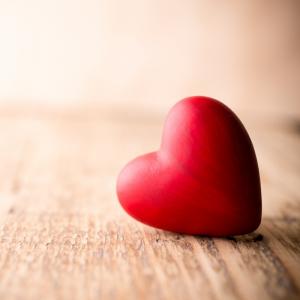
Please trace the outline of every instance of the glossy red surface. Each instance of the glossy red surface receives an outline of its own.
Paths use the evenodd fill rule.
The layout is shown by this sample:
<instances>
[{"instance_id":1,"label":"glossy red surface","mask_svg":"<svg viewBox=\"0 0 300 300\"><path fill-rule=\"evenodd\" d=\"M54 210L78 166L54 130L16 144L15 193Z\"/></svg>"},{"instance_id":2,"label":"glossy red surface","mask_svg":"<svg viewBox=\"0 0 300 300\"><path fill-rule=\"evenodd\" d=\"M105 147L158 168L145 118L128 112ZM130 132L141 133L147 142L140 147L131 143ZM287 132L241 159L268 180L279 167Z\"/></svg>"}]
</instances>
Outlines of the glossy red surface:
<instances>
[{"instance_id":1,"label":"glossy red surface","mask_svg":"<svg viewBox=\"0 0 300 300\"><path fill-rule=\"evenodd\" d=\"M117 195L122 206L132 217L148 225L173 232L214 236L226 236L243 234L251 232L259 226L261 219L261 193L259 173L256 157L252 143L246 130L239 119L230 109L220 102L211 98L198 96L184 99L176 104L169 113L165 122L161 146L158 151L138 157L127 164L119 175L117 183Z\"/></svg>"}]
</instances>

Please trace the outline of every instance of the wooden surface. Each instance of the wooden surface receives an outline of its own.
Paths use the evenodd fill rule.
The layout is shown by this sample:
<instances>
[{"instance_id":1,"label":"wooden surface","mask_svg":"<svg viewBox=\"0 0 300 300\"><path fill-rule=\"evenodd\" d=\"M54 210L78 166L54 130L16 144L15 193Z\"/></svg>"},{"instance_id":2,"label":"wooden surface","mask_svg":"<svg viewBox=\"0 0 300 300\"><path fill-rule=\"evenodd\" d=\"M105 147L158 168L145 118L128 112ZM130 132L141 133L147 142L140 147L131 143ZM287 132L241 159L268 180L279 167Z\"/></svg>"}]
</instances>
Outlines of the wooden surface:
<instances>
[{"instance_id":1,"label":"wooden surface","mask_svg":"<svg viewBox=\"0 0 300 300\"><path fill-rule=\"evenodd\" d=\"M139 154L152 151L159 145L163 116L144 112L142 116L137 112L97 108L92 109L52 110L41 108L16 107L0 109L0 300L17 299L178 299L300 299L300 123L296 119L255 116L241 112L240 115L252 138L257 154L261 172L263 195L263 223L256 232L249 235L224 239L212 239L207 237L178 235L144 226L128 217L120 208L115 193L116 175L125 162Z\"/></svg>"}]
</instances>

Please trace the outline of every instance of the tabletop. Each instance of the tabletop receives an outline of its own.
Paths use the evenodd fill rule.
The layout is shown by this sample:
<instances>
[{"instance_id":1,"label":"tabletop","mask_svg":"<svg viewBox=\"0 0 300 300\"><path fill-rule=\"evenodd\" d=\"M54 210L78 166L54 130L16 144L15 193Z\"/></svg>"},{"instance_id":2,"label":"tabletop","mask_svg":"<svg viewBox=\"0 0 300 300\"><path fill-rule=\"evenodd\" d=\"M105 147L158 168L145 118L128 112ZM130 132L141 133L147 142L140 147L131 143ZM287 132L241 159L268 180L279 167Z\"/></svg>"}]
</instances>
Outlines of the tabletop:
<instances>
[{"instance_id":1,"label":"tabletop","mask_svg":"<svg viewBox=\"0 0 300 300\"><path fill-rule=\"evenodd\" d=\"M159 145L163 122L163 115L148 112L132 111L128 112L119 108L92 107L54 108L49 109L39 106L17 106L0 107L0 299L45 299L215 299L300 299L300 159L300 120L296 119L261 115L243 111L237 111L252 139L257 155L261 175L263 202L263 217L261 226L252 234L225 238L214 238L176 234L148 227L132 219L120 208L115 191L116 176L123 165L137 155L155 150Z\"/></svg>"}]
</instances>

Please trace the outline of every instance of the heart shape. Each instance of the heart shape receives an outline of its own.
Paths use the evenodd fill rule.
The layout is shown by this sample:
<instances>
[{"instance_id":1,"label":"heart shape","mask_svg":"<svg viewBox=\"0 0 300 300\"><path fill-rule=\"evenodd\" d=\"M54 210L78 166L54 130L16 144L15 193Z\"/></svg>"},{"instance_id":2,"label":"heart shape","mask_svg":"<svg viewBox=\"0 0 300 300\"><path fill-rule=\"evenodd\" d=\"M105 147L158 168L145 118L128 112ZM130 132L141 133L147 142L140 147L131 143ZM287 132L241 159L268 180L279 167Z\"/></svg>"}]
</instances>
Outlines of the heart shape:
<instances>
[{"instance_id":1,"label":"heart shape","mask_svg":"<svg viewBox=\"0 0 300 300\"><path fill-rule=\"evenodd\" d=\"M220 102L212 98L197 96L183 99L172 108L167 117L164 128L160 150L138 157L127 164L119 175L117 183L117 195L122 206L132 217L148 225L173 232L214 236L227 236L244 234L254 231L259 225L261 221L261 193L259 172L256 157L252 143L246 130L239 119L230 109Z\"/></svg>"}]
</instances>

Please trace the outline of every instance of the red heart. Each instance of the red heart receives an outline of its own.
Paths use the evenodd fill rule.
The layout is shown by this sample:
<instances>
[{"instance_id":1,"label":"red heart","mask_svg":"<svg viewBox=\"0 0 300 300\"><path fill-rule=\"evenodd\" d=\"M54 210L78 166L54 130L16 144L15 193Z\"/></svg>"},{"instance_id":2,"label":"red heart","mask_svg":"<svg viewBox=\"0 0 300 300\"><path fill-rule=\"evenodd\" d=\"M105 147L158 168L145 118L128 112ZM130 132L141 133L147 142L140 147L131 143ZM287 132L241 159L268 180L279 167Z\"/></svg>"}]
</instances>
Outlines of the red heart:
<instances>
[{"instance_id":1,"label":"red heart","mask_svg":"<svg viewBox=\"0 0 300 300\"><path fill-rule=\"evenodd\" d=\"M146 224L162 229L180 233L220 236L237 235L251 232L259 226L261 219L261 193L258 166L253 146L245 128L237 117L228 107L216 100L206 97L197 96L184 99L176 104L170 111L166 120L160 150L139 157L128 163L119 175L117 185L117 192L119 200L124 209L133 217Z\"/></svg>"}]
</instances>

